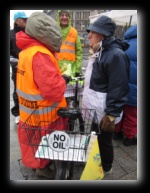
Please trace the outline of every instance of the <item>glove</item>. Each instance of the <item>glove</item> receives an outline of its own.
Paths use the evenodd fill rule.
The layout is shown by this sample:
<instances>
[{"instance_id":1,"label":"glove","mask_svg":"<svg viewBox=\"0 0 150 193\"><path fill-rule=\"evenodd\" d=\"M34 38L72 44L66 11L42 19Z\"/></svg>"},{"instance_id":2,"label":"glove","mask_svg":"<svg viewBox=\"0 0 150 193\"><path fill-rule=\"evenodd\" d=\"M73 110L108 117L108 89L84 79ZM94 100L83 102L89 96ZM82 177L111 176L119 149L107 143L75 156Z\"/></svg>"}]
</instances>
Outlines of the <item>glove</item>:
<instances>
[{"instance_id":1,"label":"glove","mask_svg":"<svg viewBox=\"0 0 150 193\"><path fill-rule=\"evenodd\" d=\"M114 116L106 115L102 118L102 119L100 123L100 127L99 125L101 131L108 132L114 132L115 128L115 123L114 125L115 117Z\"/></svg>"},{"instance_id":2,"label":"glove","mask_svg":"<svg viewBox=\"0 0 150 193\"><path fill-rule=\"evenodd\" d=\"M75 75L75 77L79 77L80 73L76 72Z\"/></svg>"},{"instance_id":3,"label":"glove","mask_svg":"<svg viewBox=\"0 0 150 193\"><path fill-rule=\"evenodd\" d=\"M70 63L68 64L64 63L62 68L61 69L61 74L64 79L65 79L66 83L67 85L69 81L70 81L71 77L71 64Z\"/></svg>"},{"instance_id":4,"label":"glove","mask_svg":"<svg viewBox=\"0 0 150 193\"><path fill-rule=\"evenodd\" d=\"M61 71L61 74L65 71L67 70L67 65L68 64L64 63L60 71Z\"/></svg>"},{"instance_id":5,"label":"glove","mask_svg":"<svg viewBox=\"0 0 150 193\"><path fill-rule=\"evenodd\" d=\"M71 64L70 63L68 64L64 63L62 68L61 69L61 74L63 75L70 76L70 78L72 73L71 70Z\"/></svg>"}]
</instances>

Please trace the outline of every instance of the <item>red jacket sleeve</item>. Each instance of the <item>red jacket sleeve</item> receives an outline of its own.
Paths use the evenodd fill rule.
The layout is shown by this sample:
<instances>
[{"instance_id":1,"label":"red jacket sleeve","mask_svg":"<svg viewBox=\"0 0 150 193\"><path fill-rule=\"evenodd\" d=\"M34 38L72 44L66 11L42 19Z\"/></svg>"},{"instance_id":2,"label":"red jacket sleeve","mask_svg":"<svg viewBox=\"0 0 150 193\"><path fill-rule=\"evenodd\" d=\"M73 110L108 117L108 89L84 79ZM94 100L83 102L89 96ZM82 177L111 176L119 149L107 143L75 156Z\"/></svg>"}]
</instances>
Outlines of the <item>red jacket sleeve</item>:
<instances>
[{"instance_id":1,"label":"red jacket sleeve","mask_svg":"<svg viewBox=\"0 0 150 193\"><path fill-rule=\"evenodd\" d=\"M35 83L44 99L57 102L61 102L64 96L64 93L66 89L66 83L65 81L59 73L57 68L53 62L52 61L49 55L38 52L34 55L32 63L33 67L33 76Z\"/></svg>"}]
</instances>

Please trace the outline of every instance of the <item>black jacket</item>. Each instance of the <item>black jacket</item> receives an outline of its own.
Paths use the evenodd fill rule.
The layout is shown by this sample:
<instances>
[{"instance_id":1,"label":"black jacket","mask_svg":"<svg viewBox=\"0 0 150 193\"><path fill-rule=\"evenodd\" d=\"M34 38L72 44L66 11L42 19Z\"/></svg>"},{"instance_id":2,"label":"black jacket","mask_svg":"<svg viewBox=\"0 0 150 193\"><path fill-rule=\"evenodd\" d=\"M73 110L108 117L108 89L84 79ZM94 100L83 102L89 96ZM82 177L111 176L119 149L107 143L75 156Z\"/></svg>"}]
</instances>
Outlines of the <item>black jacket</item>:
<instances>
[{"instance_id":1,"label":"black jacket","mask_svg":"<svg viewBox=\"0 0 150 193\"><path fill-rule=\"evenodd\" d=\"M129 87L128 85L130 64L129 59L124 51L127 50L129 46L129 44L124 41L119 39L115 39L114 37L109 37L111 38L107 38L102 41L102 48L101 58L97 55L95 62L93 63L93 67L90 82L90 89L97 92L102 93L107 93L106 103L106 107L105 112L110 115L116 116L117 117L121 113L123 106L127 100L128 93L129 91ZM101 52L97 52L98 55Z\"/></svg>"},{"instance_id":2,"label":"black jacket","mask_svg":"<svg viewBox=\"0 0 150 193\"><path fill-rule=\"evenodd\" d=\"M22 29L15 24L14 25L14 29L10 30L10 55L14 57L14 58L18 58L18 55L21 50L16 46L16 33L22 30Z\"/></svg>"},{"instance_id":3,"label":"black jacket","mask_svg":"<svg viewBox=\"0 0 150 193\"><path fill-rule=\"evenodd\" d=\"M17 60L13 60L13 58L18 59L19 53L21 51L16 45L16 33L22 30L22 31L25 30L17 26L17 24L14 24L14 29L10 30L10 63L13 68L16 68L17 66Z\"/></svg>"}]
</instances>

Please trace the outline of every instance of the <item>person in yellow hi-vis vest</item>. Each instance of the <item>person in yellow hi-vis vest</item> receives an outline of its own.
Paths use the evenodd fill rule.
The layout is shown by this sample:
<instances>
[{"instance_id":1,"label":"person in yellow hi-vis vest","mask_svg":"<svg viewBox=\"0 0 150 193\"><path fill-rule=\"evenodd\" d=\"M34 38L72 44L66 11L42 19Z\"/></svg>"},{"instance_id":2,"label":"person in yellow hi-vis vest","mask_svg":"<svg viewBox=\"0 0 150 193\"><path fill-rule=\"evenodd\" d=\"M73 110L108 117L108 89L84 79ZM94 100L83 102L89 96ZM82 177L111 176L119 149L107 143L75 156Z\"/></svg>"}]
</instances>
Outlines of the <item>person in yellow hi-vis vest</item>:
<instances>
[{"instance_id":1,"label":"person in yellow hi-vis vest","mask_svg":"<svg viewBox=\"0 0 150 193\"><path fill-rule=\"evenodd\" d=\"M62 44L60 48L60 51L57 55L60 68L64 68L62 67L67 64L71 64L71 66L72 76L75 77L79 76L81 70L82 64L82 53L83 53L82 49L82 45L77 30L71 26L70 10L58 10L58 19L57 19L61 29L62 39Z\"/></svg>"},{"instance_id":2,"label":"person in yellow hi-vis vest","mask_svg":"<svg viewBox=\"0 0 150 193\"><path fill-rule=\"evenodd\" d=\"M31 124L35 127L36 125L35 121L45 117L45 122L48 121L53 123L62 121L60 117L57 116L57 113L54 109L56 107L66 107L66 101L64 95L66 88L66 80L62 77L66 75L69 76L69 72L68 70L61 73L59 65L55 55L56 52L59 52L62 41L62 37L60 31L60 27L56 21L49 16L44 13L40 12L35 12L30 15L26 24L25 33L21 31L16 34L16 43L18 47L22 50L19 54L19 58L17 72L17 91L19 102L20 117L20 121L18 127L18 135L22 158L22 162L25 166L36 170L36 175L45 177L49 179L53 179L54 175L54 171L53 173L48 166L50 161L45 159L36 159L33 154L31 147L28 145L28 141L25 130L21 128L22 125L27 119L34 109L38 109L35 111L34 118L35 118ZM53 108L45 108L50 106L55 107Z\"/></svg>"}]
</instances>

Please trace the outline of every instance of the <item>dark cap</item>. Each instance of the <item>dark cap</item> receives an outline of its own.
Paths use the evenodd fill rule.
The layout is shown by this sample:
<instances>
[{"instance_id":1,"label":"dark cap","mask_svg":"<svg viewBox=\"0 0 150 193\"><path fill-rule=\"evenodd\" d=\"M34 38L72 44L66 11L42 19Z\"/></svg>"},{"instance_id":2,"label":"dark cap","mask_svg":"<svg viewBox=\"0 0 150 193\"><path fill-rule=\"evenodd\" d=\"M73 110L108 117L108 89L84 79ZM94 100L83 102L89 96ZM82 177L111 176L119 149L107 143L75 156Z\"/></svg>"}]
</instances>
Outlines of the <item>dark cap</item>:
<instances>
[{"instance_id":1,"label":"dark cap","mask_svg":"<svg viewBox=\"0 0 150 193\"><path fill-rule=\"evenodd\" d=\"M102 15L104 16L101 16L91 25L86 29L87 32L92 31L99 33L107 37L113 36L114 32L115 32L116 26L115 22L110 18L109 17Z\"/></svg>"}]
</instances>

